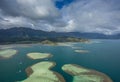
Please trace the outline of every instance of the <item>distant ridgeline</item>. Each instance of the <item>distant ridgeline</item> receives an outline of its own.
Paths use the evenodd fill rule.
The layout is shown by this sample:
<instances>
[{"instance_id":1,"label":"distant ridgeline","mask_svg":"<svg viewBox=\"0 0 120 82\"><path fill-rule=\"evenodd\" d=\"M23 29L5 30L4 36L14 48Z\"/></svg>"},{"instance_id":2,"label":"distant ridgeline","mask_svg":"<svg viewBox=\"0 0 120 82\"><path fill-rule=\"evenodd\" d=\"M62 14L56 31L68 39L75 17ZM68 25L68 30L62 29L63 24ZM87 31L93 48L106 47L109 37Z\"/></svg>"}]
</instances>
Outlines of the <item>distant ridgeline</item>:
<instances>
[{"instance_id":1,"label":"distant ridgeline","mask_svg":"<svg viewBox=\"0 0 120 82\"><path fill-rule=\"evenodd\" d=\"M18 28L2 29L0 29L0 41L1 45L3 43L14 43L12 42L16 43L18 42L19 44L19 42L23 43L21 42L25 43L38 42L42 41L47 40L58 42L73 41L75 41L84 40L80 38L95 39L120 39L120 34L114 35L107 35L96 33L88 33L72 32L49 32L38 30L31 29L29 28L20 27Z\"/></svg>"}]
</instances>

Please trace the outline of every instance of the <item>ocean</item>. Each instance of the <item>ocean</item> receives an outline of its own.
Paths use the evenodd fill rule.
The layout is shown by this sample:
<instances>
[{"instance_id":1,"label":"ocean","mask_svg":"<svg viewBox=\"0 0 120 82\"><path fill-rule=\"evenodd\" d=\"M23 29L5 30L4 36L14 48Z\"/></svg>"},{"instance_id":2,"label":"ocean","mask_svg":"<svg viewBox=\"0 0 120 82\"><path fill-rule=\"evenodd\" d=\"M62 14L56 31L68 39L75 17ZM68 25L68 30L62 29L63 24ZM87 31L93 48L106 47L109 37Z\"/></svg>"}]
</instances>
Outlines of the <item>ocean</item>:
<instances>
[{"instance_id":1,"label":"ocean","mask_svg":"<svg viewBox=\"0 0 120 82\"><path fill-rule=\"evenodd\" d=\"M59 73L65 78L66 82L72 82L72 76L71 76L63 71L61 69L62 66L66 64L77 64L84 67L89 69L93 69L101 72L106 74L115 82L120 82L120 40L93 40L89 43L65 43L66 45L53 46L37 44L26 45L22 47L23 46L17 46L12 48L18 50L18 53L14 56L12 58L6 59L0 59L0 82L14 82L23 80L27 78L27 75L25 71L26 68L39 62L46 61L52 61L56 62L56 66L50 70L53 70ZM26 55L27 53L31 53L32 52L50 53L54 56L53 57L45 59L41 59L35 60L29 59ZM76 50L85 50L90 51L87 53L78 53L74 51ZM0 46L2 46L1 44Z\"/></svg>"}]
</instances>

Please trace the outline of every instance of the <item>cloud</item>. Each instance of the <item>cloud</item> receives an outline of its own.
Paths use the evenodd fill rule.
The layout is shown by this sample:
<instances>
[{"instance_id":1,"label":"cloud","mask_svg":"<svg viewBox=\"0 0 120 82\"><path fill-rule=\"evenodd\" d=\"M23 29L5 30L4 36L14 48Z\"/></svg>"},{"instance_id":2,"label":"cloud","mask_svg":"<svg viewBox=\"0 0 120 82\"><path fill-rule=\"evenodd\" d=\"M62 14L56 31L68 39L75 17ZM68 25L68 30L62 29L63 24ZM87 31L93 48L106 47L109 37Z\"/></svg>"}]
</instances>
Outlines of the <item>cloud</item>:
<instances>
[{"instance_id":1,"label":"cloud","mask_svg":"<svg viewBox=\"0 0 120 82\"><path fill-rule=\"evenodd\" d=\"M28 27L36 29L41 29L49 31L50 29L48 28L53 27L54 29L54 26L60 26L58 25L62 26L66 24L62 21L62 17L60 13L60 12L55 6L54 0L1 0L0 3L0 18L4 18L2 19L1 19L0 23L1 27L0 28L4 28L19 27Z\"/></svg>"},{"instance_id":2,"label":"cloud","mask_svg":"<svg viewBox=\"0 0 120 82\"><path fill-rule=\"evenodd\" d=\"M35 29L38 29L46 31L56 31L61 32L59 31L69 32L73 31L82 32L95 32L107 34L113 34L120 33L120 22L119 24L120 18L120 5L118 4L119 0L76 0L69 4L65 5L64 5L62 9L58 9L55 5L55 1L60 1L61 2L65 0L1 0L0 3L0 28L4 28L4 29L8 28L17 27L27 27Z\"/></svg>"},{"instance_id":3,"label":"cloud","mask_svg":"<svg viewBox=\"0 0 120 82\"><path fill-rule=\"evenodd\" d=\"M113 0L83 0L81 1L77 0L77 1L73 3L68 6L65 6L62 10L63 16L64 14L65 19L70 20L71 20L75 23L72 29L73 29L73 31L90 32L97 32L107 34L112 34L116 33L116 31L117 29L119 33L120 32L119 27L120 29L120 22L119 24L120 18L120 7L117 3L116 4L117 0L114 0L114 3Z\"/></svg>"},{"instance_id":4,"label":"cloud","mask_svg":"<svg viewBox=\"0 0 120 82\"><path fill-rule=\"evenodd\" d=\"M59 16L59 12L58 10L54 5L54 4L53 0L1 0L0 6L6 14L9 14L13 16L22 16L20 15L34 19L40 19L44 18L43 19L51 17L55 17Z\"/></svg>"}]
</instances>

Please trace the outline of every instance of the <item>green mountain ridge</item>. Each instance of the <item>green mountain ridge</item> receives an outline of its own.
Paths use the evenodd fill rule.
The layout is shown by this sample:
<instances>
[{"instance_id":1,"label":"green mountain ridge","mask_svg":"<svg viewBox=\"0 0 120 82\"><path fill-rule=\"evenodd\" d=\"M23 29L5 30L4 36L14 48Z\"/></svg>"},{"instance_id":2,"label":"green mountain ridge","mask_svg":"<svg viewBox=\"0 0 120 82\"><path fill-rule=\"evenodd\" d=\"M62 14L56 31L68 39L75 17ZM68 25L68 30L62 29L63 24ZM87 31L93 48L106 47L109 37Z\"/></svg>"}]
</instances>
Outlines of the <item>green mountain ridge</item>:
<instances>
[{"instance_id":1,"label":"green mountain ridge","mask_svg":"<svg viewBox=\"0 0 120 82\"><path fill-rule=\"evenodd\" d=\"M80 38L95 39L120 39L120 34L112 35L106 35L98 33L88 33L72 32L52 32L54 31L49 32L40 30L33 30L35 29L20 27L18 28L14 27L16 28L4 29L0 29L0 43L5 43L20 42L24 42L22 43L27 42L35 42L47 40L54 41L61 41L59 42L63 41L67 41L67 38L71 37L75 39L75 38L82 39Z\"/></svg>"}]
</instances>

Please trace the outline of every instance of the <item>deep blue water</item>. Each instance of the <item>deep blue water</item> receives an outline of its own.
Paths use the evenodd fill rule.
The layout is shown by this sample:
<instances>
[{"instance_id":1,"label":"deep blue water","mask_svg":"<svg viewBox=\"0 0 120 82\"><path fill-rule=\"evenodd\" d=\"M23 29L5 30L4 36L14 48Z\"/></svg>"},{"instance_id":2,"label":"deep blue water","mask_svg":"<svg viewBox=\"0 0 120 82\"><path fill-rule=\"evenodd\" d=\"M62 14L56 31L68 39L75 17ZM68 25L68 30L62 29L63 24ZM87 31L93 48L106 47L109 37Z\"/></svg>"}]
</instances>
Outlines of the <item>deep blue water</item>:
<instances>
[{"instance_id":1,"label":"deep blue water","mask_svg":"<svg viewBox=\"0 0 120 82\"><path fill-rule=\"evenodd\" d=\"M80 43L75 43L73 44L71 43L72 46L77 47L79 48L77 49L82 49L89 50L89 53L83 54L77 53L73 51L76 50L69 46L45 46L38 44L33 45L28 47L18 47L14 48L17 49L19 51L17 55L16 55L12 58L4 60L0 60L0 82L13 82L23 80L27 78L27 76L25 72L25 69L30 66L37 63L37 62L46 61L45 59L41 60L32 60L28 58L27 58L26 54L30 52L41 52L50 53L54 55L53 57L48 59L48 61L52 61L56 62L57 65L53 68L51 69L58 72L63 75L66 80L66 82L72 82L72 77L61 70L61 67L65 64L69 64L67 63L73 64L77 64L87 68L94 69L96 70L104 73L111 77L114 82L120 82L120 40L94 40L93 43L88 44Z\"/></svg>"}]
</instances>

